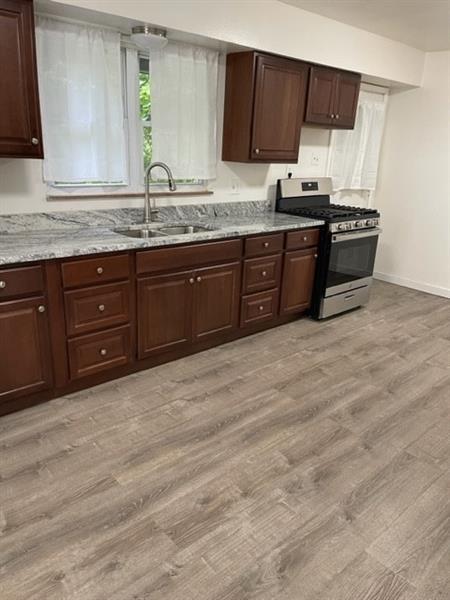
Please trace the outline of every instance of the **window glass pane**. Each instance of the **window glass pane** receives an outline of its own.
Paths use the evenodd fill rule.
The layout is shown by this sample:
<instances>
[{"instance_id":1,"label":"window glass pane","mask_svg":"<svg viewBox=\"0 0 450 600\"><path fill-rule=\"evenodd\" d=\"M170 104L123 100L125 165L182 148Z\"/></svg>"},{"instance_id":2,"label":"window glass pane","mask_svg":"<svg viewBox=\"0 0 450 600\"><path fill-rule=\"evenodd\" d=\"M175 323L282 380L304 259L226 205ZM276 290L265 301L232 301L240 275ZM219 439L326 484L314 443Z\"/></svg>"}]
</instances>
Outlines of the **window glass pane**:
<instances>
[{"instance_id":1,"label":"window glass pane","mask_svg":"<svg viewBox=\"0 0 450 600\"><path fill-rule=\"evenodd\" d=\"M144 146L143 150L144 154L144 169L146 169L151 162L152 158L152 131L150 126L144 126L143 131L143 142Z\"/></svg>"}]
</instances>

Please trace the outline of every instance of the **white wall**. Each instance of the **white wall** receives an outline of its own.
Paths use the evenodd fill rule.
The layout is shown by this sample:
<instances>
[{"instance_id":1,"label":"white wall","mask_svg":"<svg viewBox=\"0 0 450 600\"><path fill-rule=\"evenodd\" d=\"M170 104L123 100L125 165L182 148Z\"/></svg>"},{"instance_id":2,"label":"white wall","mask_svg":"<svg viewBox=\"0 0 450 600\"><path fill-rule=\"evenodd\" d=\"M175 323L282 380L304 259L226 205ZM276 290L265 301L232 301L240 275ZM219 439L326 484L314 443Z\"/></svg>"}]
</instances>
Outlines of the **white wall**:
<instances>
[{"instance_id":1,"label":"white wall","mask_svg":"<svg viewBox=\"0 0 450 600\"><path fill-rule=\"evenodd\" d=\"M208 186L214 191L214 195L201 197L190 196L157 199L160 204L185 204L203 202L219 202L249 200L274 199L276 179L286 176L288 170L293 172L294 176L316 176L325 175L329 144L330 131L305 127L302 131L298 165L266 165L217 162L217 179ZM40 160L0 159L0 214L110 208L134 206L138 207L143 206L143 199L60 200L46 201L47 190L42 180L42 164ZM221 55L219 67L218 110L218 156L221 156L225 71L225 57ZM232 188L237 182L240 192L235 194Z\"/></svg>"},{"instance_id":2,"label":"white wall","mask_svg":"<svg viewBox=\"0 0 450 600\"><path fill-rule=\"evenodd\" d=\"M423 87L418 89L393 93L389 100L375 205L381 210L383 231L377 257L376 270L379 277L399 284L450 297L450 64L450 52L434 52L426 54Z\"/></svg>"},{"instance_id":3,"label":"white wall","mask_svg":"<svg viewBox=\"0 0 450 600\"><path fill-rule=\"evenodd\" d=\"M273 0L73 0L58 0L61 4L99 11L131 19L226 42L359 72L368 76L412 86L420 85L423 67L424 53L406 45L298 8Z\"/></svg>"}]
</instances>

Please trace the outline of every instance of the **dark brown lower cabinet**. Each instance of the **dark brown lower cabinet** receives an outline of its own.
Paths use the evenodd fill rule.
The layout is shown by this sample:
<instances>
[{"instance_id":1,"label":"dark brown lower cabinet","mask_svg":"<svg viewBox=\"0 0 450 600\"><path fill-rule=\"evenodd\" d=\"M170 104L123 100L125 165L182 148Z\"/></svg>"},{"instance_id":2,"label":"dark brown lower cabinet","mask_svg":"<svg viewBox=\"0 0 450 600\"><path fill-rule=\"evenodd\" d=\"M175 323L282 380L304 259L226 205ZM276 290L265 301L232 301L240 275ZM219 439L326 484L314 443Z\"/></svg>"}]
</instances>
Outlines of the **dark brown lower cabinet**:
<instances>
[{"instance_id":1,"label":"dark brown lower cabinet","mask_svg":"<svg viewBox=\"0 0 450 600\"><path fill-rule=\"evenodd\" d=\"M45 302L43 296L0 303L0 402L46 390L52 386L52 360L50 351L48 321Z\"/></svg>"},{"instance_id":2,"label":"dark brown lower cabinet","mask_svg":"<svg viewBox=\"0 0 450 600\"><path fill-rule=\"evenodd\" d=\"M285 315L306 310L310 306L316 267L317 251L316 247L311 249L301 250L286 253L284 259L284 266L280 306L280 314Z\"/></svg>"},{"instance_id":3,"label":"dark brown lower cabinet","mask_svg":"<svg viewBox=\"0 0 450 600\"><path fill-rule=\"evenodd\" d=\"M144 358L158 353L181 348L190 344L213 336L237 327L239 314L240 261L227 264L157 276L153 276L138 280L138 358Z\"/></svg>"},{"instance_id":4,"label":"dark brown lower cabinet","mask_svg":"<svg viewBox=\"0 0 450 600\"><path fill-rule=\"evenodd\" d=\"M194 276L195 282L193 286L194 297L193 308L193 341L199 341L230 330L237 328L239 315L240 273L240 262L234 262L229 264L195 270Z\"/></svg>"},{"instance_id":5,"label":"dark brown lower cabinet","mask_svg":"<svg viewBox=\"0 0 450 600\"><path fill-rule=\"evenodd\" d=\"M161 352L183 347L190 343L192 335L191 315L192 311L192 289L194 280L192 271L184 271L167 275L153 276L138 280L137 300L138 304L138 358L144 358Z\"/></svg>"}]
</instances>

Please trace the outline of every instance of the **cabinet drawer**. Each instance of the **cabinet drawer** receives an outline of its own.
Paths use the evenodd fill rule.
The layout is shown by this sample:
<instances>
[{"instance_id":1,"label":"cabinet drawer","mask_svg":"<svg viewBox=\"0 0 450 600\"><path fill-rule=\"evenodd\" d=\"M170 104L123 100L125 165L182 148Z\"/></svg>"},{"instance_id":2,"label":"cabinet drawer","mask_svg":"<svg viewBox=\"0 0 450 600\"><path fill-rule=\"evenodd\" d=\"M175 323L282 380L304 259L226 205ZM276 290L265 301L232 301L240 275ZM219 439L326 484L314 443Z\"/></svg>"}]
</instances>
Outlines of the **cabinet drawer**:
<instances>
[{"instance_id":1,"label":"cabinet drawer","mask_svg":"<svg viewBox=\"0 0 450 600\"><path fill-rule=\"evenodd\" d=\"M124 365L130 362L131 355L130 330L130 326L124 326L99 333L87 335L69 341L68 346L70 373L71 379L77 379L110 369Z\"/></svg>"},{"instance_id":2,"label":"cabinet drawer","mask_svg":"<svg viewBox=\"0 0 450 600\"><path fill-rule=\"evenodd\" d=\"M318 229L306 229L308 230L295 231L287 233L286 244L286 249L289 250L306 248L310 247L317 246L319 242L320 230Z\"/></svg>"},{"instance_id":3,"label":"cabinet drawer","mask_svg":"<svg viewBox=\"0 0 450 600\"><path fill-rule=\"evenodd\" d=\"M278 234L258 236L246 239L245 246L245 256L248 257L272 254L282 251L283 247L283 233L276 233Z\"/></svg>"},{"instance_id":4,"label":"cabinet drawer","mask_svg":"<svg viewBox=\"0 0 450 600\"><path fill-rule=\"evenodd\" d=\"M11 269L4 269L0 270L0 300L12 297L18 295L26 295L34 293L42 293L44 288L44 282L42 268L39 266L22 267Z\"/></svg>"},{"instance_id":5,"label":"cabinet drawer","mask_svg":"<svg viewBox=\"0 0 450 600\"><path fill-rule=\"evenodd\" d=\"M167 248L138 252L136 256L136 268L137 274L149 273L188 267L194 267L199 265L224 261L240 258L242 253L242 240L228 240L228 241L198 244Z\"/></svg>"},{"instance_id":6,"label":"cabinet drawer","mask_svg":"<svg viewBox=\"0 0 450 600\"><path fill-rule=\"evenodd\" d=\"M129 301L130 291L130 284L126 282L93 287L65 292L66 324L67 335L71 336L89 332L104 328L129 322L130 305Z\"/></svg>"},{"instance_id":7,"label":"cabinet drawer","mask_svg":"<svg viewBox=\"0 0 450 600\"><path fill-rule=\"evenodd\" d=\"M279 286L281 272L282 256L280 255L264 257L265 258L248 259L244 261L243 293L245 294L274 288Z\"/></svg>"},{"instance_id":8,"label":"cabinet drawer","mask_svg":"<svg viewBox=\"0 0 450 600\"><path fill-rule=\"evenodd\" d=\"M241 316L240 325L243 327L256 323L273 319L277 315L278 299L278 289L268 291L251 295L242 297L241 306Z\"/></svg>"},{"instance_id":9,"label":"cabinet drawer","mask_svg":"<svg viewBox=\"0 0 450 600\"><path fill-rule=\"evenodd\" d=\"M107 256L66 262L62 264L62 277L64 287L69 288L101 283L121 279L128 279L130 274L129 257L127 253L121 255Z\"/></svg>"}]
</instances>

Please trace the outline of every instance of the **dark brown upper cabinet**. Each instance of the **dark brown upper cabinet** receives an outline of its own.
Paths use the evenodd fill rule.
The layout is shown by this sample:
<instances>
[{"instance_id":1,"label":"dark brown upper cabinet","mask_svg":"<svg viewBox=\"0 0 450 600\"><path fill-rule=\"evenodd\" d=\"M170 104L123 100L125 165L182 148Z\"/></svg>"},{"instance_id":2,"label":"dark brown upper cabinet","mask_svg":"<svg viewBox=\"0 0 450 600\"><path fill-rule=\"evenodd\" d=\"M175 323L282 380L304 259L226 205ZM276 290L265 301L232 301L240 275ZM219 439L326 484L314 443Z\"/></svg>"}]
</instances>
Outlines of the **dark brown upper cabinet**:
<instances>
[{"instance_id":1,"label":"dark brown upper cabinet","mask_svg":"<svg viewBox=\"0 0 450 600\"><path fill-rule=\"evenodd\" d=\"M312 66L310 70L310 76L308 90L308 94L305 117L305 123L325 126L329 128L343 128L350 129L354 128L361 78L359 74L332 69L325 67Z\"/></svg>"},{"instance_id":2,"label":"dark brown upper cabinet","mask_svg":"<svg viewBox=\"0 0 450 600\"><path fill-rule=\"evenodd\" d=\"M227 61L222 160L227 161L271 163L296 163L298 159L300 132L305 108L308 73L308 65L299 61L273 56L251 51L227 55Z\"/></svg>"},{"instance_id":3,"label":"dark brown upper cabinet","mask_svg":"<svg viewBox=\"0 0 450 600\"><path fill-rule=\"evenodd\" d=\"M0 84L1 88L0 101L0 157L19 157L42 158L43 154L38 88L35 44L33 4L32 0L0 0Z\"/></svg>"}]
</instances>

